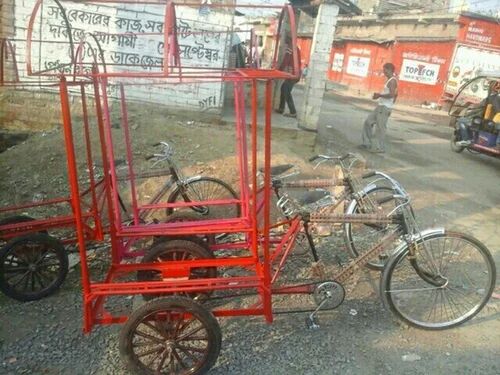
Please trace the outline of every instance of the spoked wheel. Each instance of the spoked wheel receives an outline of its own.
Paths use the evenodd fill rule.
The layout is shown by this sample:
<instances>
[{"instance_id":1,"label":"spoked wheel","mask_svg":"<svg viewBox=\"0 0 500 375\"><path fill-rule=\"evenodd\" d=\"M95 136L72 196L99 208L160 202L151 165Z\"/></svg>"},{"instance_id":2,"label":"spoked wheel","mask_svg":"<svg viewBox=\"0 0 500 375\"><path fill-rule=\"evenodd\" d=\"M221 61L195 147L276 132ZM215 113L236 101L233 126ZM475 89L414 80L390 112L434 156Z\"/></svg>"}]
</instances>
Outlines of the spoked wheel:
<instances>
[{"instance_id":1,"label":"spoked wheel","mask_svg":"<svg viewBox=\"0 0 500 375\"><path fill-rule=\"evenodd\" d=\"M171 261L182 261L200 259L214 259L213 253L197 243L185 240L172 240L170 241L163 241L156 243L148 250L143 258L142 263L166 262ZM190 272L186 271L186 275L184 275L184 279L193 279L214 278L218 275L216 267L199 267L197 268L191 268ZM159 271L138 271L137 276L138 281L160 281L164 279ZM196 300L202 300L207 297L211 293L208 291L201 292L183 293L183 295ZM148 300L169 294L143 294L144 300Z\"/></svg>"},{"instance_id":2,"label":"spoked wheel","mask_svg":"<svg viewBox=\"0 0 500 375\"><path fill-rule=\"evenodd\" d=\"M188 181L173 192L168 199L168 203L206 201L216 200L239 199L237 194L228 184L221 180L210 177L200 177L200 178ZM195 212L200 215L208 217L212 219L221 218L234 218L239 217L241 212L240 205L236 203L234 204L202 206L194 206L182 208L167 208L167 215L171 215L174 211L179 212Z\"/></svg>"},{"instance_id":3,"label":"spoked wheel","mask_svg":"<svg viewBox=\"0 0 500 375\"><path fill-rule=\"evenodd\" d=\"M31 301L40 299L54 293L64 281L68 271L68 256L61 242L47 234L37 233L16 238L7 243L0 251L0 290L10 297L20 301Z\"/></svg>"},{"instance_id":4,"label":"spoked wheel","mask_svg":"<svg viewBox=\"0 0 500 375\"><path fill-rule=\"evenodd\" d=\"M204 374L215 364L220 352L222 337L219 324L213 314L191 299L184 297L175 296L151 301L142 306L131 315L121 331L119 341L120 355L133 373L144 374L180 374L185 375Z\"/></svg>"},{"instance_id":5,"label":"spoked wheel","mask_svg":"<svg viewBox=\"0 0 500 375\"><path fill-rule=\"evenodd\" d=\"M410 256L410 246L397 254L388 262L382 276L381 287L381 294L388 307L401 319L414 326L426 329L437 330L454 327L472 318L484 307L493 292L496 275L495 265L488 249L478 240L468 235L454 232L447 232L429 236L414 243L415 257Z\"/></svg>"},{"instance_id":6,"label":"spoked wheel","mask_svg":"<svg viewBox=\"0 0 500 375\"><path fill-rule=\"evenodd\" d=\"M383 238L387 233L395 228L398 224L374 224L352 223L344 223L344 240L347 248L353 257L357 257L369 250ZM386 198L394 195L394 191L391 187L379 186L367 191L359 200L355 200L348 206L347 214L376 213L383 213L387 214L397 207L398 203L397 199L386 200ZM378 259L374 259L366 264L367 267L376 270L382 270L388 257L391 255L391 248L380 255Z\"/></svg>"}]
</instances>

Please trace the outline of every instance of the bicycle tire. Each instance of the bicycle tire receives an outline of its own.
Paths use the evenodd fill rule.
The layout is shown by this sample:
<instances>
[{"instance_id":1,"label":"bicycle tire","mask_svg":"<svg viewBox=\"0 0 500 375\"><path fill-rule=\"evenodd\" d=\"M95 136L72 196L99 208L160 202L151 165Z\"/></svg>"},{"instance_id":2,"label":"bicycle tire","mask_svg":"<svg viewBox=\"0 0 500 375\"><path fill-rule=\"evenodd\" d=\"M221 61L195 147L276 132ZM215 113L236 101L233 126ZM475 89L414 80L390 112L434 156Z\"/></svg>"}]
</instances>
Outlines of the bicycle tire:
<instances>
[{"instance_id":1,"label":"bicycle tire","mask_svg":"<svg viewBox=\"0 0 500 375\"><path fill-rule=\"evenodd\" d=\"M142 374L171 374L198 375L205 374L216 362L221 349L222 335L219 323L212 313L197 303L186 297L173 296L148 302L133 312L121 330L119 337L119 351L122 359L133 373Z\"/></svg>"},{"instance_id":2,"label":"bicycle tire","mask_svg":"<svg viewBox=\"0 0 500 375\"><path fill-rule=\"evenodd\" d=\"M203 176L198 178L187 181L184 186L180 185L169 195L167 202L172 203L182 201L187 202L205 201L227 199L239 199L238 195L230 185L219 179L212 177ZM241 208L239 202L232 205L215 205L208 207L200 207L194 206L182 208L167 208L166 213L170 215L175 212L183 211L194 212L211 219L224 218L236 218L240 216L241 212Z\"/></svg>"},{"instance_id":3,"label":"bicycle tire","mask_svg":"<svg viewBox=\"0 0 500 375\"><path fill-rule=\"evenodd\" d=\"M410 245L406 246L387 263L381 279L381 295L386 305L400 319L413 326L429 330L440 330L454 327L467 321L480 312L491 296L495 285L496 273L494 261L487 247L472 236L456 232L446 231L441 233L436 233L417 240L413 243L418 247L414 257L409 256Z\"/></svg>"},{"instance_id":4,"label":"bicycle tire","mask_svg":"<svg viewBox=\"0 0 500 375\"><path fill-rule=\"evenodd\" d=\"M355 258L367 251L375 244L384 237L385 233L397 224L386 225L383 227L372 225L363 224L345 223L343 227L345 245L350 253ZM373 211L369 206L366 210L362 206L361 199L369 198L373 202L377 202L381 199L394 194L394 189L384 186L374 186L363 194L359 200L354 199L346 211L346 214L367 213ZM371 269L381 271L384 267L387 258L390 254L386 252L377 260L372 260L365 265ZM391 209L395 208L397 203L396 198L383 204L383 208ZM382 212L389 212L387 209ZM380 192L381 196L377 196Z\"/></svg>"},{"instance_id":5,"label":"bicycle tire","mask_svg":"<svg viewBox=\"0 0 500 375\"><path fill-rule=\"evenodd\" d=\"M44 233L35 233L15 238L7 243L0 251L0 289L5 295L22 302L38 300L52 294L59 289L68 272L68 255L60 241Z\"/></svg>"}]
</instances>

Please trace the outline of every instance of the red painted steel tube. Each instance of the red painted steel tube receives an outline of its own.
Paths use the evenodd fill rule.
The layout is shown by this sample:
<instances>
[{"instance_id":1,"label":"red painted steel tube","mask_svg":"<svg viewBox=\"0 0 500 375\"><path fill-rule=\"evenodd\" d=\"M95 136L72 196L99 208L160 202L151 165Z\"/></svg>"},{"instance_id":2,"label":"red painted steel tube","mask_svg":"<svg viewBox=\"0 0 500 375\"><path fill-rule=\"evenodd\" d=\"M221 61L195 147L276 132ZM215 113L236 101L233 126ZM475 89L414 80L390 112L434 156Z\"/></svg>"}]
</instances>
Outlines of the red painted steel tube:
<instances>
[{"instance_id":1,"label":"red painted steel tube","mask_svg":"<svg viewBox=\"0 0 500 375\"><path fill-rule=\"evenodd\" d=\"M257 180L257 149L258 145L257 130L257 110L258 106L257 95L257 82L254 78L252 81L251 91L252 95L251 108L252 113L251 116L251 143L252 153L251 157L252 163L252 212L251 214L253 231L251 235L252 253L257 259L258 255L258 227L257 212L258 212L257 205L257 195L258 191Z\"/></svg>"},{"instance_id":2,"label":"red painted steel tube","mask_svg":"<svg viewBox=\"0 0 500 375\"><path fill-rule=\"evenodd\" d=\"M272 277L271 284L274 284L278 278L280 274L284 264L287 259L290 252L293 249L296 238L300 230L299 225L300 227L301 222L299 218L296 218L278 246L276 250L273 253L271 259L271 264L274 264L280 255L282 255L281 259L277 268L273 276Z\"/></svg>"},{"instance_id":3,"label":"red painted steel tube","mask_svg":"<svg viewBox=\"0 0 500 375\"><path fill-rule=\"evenodd\" d=\"M107 158L106 167L107 165L107 174L111 178L107 181L111 197L111 211L109 211L109 224L111 228L112 226L117 234L120 230L121 222L121 213L118 195L118 183L116 173L113 138L111 132L111 122L110 113L107 90L108 85L107 78L103 77L100 83L101 92L103 119L103 130L105 146L104 148L105 154L102 159ZM117 242L112 245L112 262L116 263L120 262L119 243Z\"/></svg>"},{"instance_id":4,"label":"red painted steel tube","mask_svg":"<svg viewBox=\"0 0 500 375\"><path fill-rule=\"evenodd\" d=\"M135 180L136 179L133 167L133 160L131 146L131 141L129 124L128 117L128 112L125 100L125 93L124 86L120 83L120 98L122 123L122 127L124 132L124 136L126 149L126 155L128 164L129 172L130 179L129 180L131 191L132 205L132 209L133 219L135 224L139 224L139 217L137 197L137 191L136 187ZM118 189L117 184L114 188Z\"/></svg>"},{"instance_id":5,"label":"red painted steel tube","mask_svg":"<svg viewBox=\"0 0 500 375\"><path fill-rule=\"evenodd\" d=\"M71 191L71 196L73 211L75 218L77 236L81 261L80 263L81 269L82 284L84 296L84 307L86 304L86 299L90 292L90 285L89 272L87 262L84 227L80 202L78 175L73 139L73 135L68 91L65 77L61 77L60 86L60 96L63 124L65 144L67 156L68 177ZM90 322L85 318L84 326L85 330L90 329Z\"/></svg>"},{"instance_id":6,"label":"red painted steel tube","mask_svg":"<svg viewBox=\"0 0 500 375\"><path fill-rule=\"evenodd\" d=\"M238 122L237 130L240 134L239 141L237 144L238 156L240 167L239 174L240 172L240 197L242 201L242 212L244 217L248 217L249 211L249 192L248 169L248 159L247 136L246 111L245 108L244 83L238 81L239 91L238 101L239 99L240 117L241 121Z\"/></svg>"},{"instance_id":7,"label":"red painted steel tube","mask_svg":"<svg viewBox=\"0 0 500 375\"><path fill-rule=\"evenodd\" d=\"M71 203L71 199L69 196L68 198L64 197L62 198L57 198L48 200L40 201L42 202L28 203L24 204L15 206L8 206L0 208L0 212L3 212L14 211L22 209L38 207L43 206L54 204L69 203Z\"/></svg>"},{"instance_id":8,"label":"red painted steel tube","mask_svg":"<svg viewBox=\"0 0 500 375\"><path fill-rule=\"evenodd\" d=\"M85 86L83 83L81 86L81 92L82 112L85 144L86 148L87 160L87 168L89 172L89 176L90 186L88 190L90 192L92 204L90 210L92 214L94 221L96 232L99 239L103 238L101 219L99 213L98 206L98 202L96 194L96 185L94 173L93 153L92 152L90 132L89 122L86 97Z\"/></svg>"},{"instance_id":9,"label":"red painted steel tube","mask_svg":"<svg viewBox=\"0 0 500 375\"><path fill-rule=\"evenodd\" d=\"M103 179L104 183L104 191L106 196L108 215L110 222L108 226L112 251L112 262L114 263L119 262L119 258L114 249L119 246L118 240L116 234L116 227L113 225L111 220L113 207L110 183L111 179L109 171L109 166L106 149L107 149L105 131L104 116L101 104L100 88L99 81L95 73L93 77L94 97L97 122L99 133L99 137L101 148L101 157L103 165L103 171L104 175ZM97 66L93 66L93 72L96 73L98 72Z\"/></svg>"},{"instance_id":10,"label":"red painted steel tube","mask_svg":"<svg viewBox=\"0 0 500 375\"><path fill-rule=\"evenodd\" d=\"M271 176L270 172L271 152L271 125L272 103L272 90L273 80L266 80L265 97L266 101L265 106L265 118L264 141L264 227L262 233L264 237L263 250L264 257L263 262L263 285L261 290L264 309L264 314L267 322L270 323L273 321L272 310L272 301L270 287L271 289L270 266L269 242L270 224L270 208Z\"/></svg>"}]
</instances>

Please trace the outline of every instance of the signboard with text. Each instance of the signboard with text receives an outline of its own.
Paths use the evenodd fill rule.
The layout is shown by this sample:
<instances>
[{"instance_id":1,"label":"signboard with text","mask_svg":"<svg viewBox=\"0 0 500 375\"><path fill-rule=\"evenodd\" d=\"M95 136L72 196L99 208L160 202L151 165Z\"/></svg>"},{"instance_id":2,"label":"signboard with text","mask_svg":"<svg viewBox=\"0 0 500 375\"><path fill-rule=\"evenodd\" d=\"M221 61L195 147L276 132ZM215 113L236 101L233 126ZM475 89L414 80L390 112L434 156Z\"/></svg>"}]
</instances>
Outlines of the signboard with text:
<instances>
[{"instance_id":1,"label":"signboard with text","mask_svg":"<svg viewBox=\"0 0 500 375\"><path fill-rule=\"evenodd\" d=\"M399 77L400 81L412 82L429 85L436 85L439 75L440 65L438 64L429 63L410 59L403 59Z\"/></svg>"},{"instance_id":2,"label":"signboard with text","mask_svg":"<svg viewBox=\"0 0 500 375\"><path fill-rule=\"evenodd\" d=\"M451 94L456 94L461 86L465 84L474 78L483 74L491 72L500 71L500 51L497 51L463 45L457 45L453 61L450 66L449 76L445 91ZM483 98L487 91L487 87L475 84L468 87L467 92L470 96L474 96L478 98Z\"/></svg>"},{"instance_id":3,"label":"signboard with text","mask_svg":"<svg viewBox=\"0 0 500 375\"><path fill-rule=\"evenodd\" d=\"M370 57L365 57L352 55L348 57L348 62L346 72L348 74L361 77L367 77L368 73L368 69L370 64Z\"/></svg>"}]
</instances>

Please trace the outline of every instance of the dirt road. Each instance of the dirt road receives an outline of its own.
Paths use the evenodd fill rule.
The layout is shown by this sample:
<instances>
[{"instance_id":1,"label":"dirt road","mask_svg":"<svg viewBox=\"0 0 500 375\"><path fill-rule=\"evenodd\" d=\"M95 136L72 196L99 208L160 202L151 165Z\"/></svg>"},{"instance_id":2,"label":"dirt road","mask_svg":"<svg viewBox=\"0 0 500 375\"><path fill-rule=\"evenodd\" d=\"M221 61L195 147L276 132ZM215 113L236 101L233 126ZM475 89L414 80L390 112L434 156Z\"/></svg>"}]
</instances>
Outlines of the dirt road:
<instances>
[{"instance_id":1,"label":"dirt road","mask_svg":"<svg viewBox=\"0 0 500 375\"><path fill-rule=\"evenodd\" d=\"M349 285L347 299L337 310L320 314L320 330L308 330L304 324L305 314L277 315L273 325L267 325L262 318L222 319L223 340L221 356L210 374L404 374L500 374L500 302L494 298L480 315L462 327L442 332L429 332L402 326L381 304L377 294L378 273L366 271L357 282ZM500 259L500 196L498 188L500 161L474 155L452 153L448 145L449 129L430 123L433 118L400 112L390 120L389 135L390 150L385 156L364 154L371 167L386 171L402 182L414 199L418 217L424 226L444 225L467 230L485 242L491 250L498 266ZM81 332L81 296L78 268L71 272L60 293L41 301L22 304L0 296L0 374L126 374L117 354L117 327L102 327L86 337ZM165 136L173 139L182 165L190 172L208 174L232 180L227 171L231 170L232 126L211 126L153 114L143 107L133 117L133 136L143 155L148 154L148 146ZM48 194L64 185L64 159L60 130L43 135L39 134L0 155L2 167L1 201L4 205L12 199L30 199L41 190ZM319 136L323 148L339 153L356 150L363 120L372 105L363 101L349 100L340 96L329 96L324 105ZM294 131L276 131L273 162L290 161L307 170L306 158L313 152L310 146L314 134ZM334 237L322 244L321 252L339 251L339 239ZM299 267L310 267L310 258L299 260ZM147 123L141 123L141 111L149 114ZM41 161L46 167L42 171L35 166ZM300 89L295 95L300 103Z\"/></svg>"}]
</instances>

